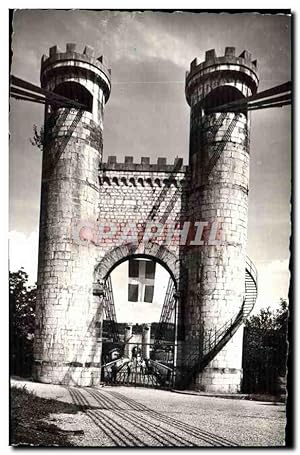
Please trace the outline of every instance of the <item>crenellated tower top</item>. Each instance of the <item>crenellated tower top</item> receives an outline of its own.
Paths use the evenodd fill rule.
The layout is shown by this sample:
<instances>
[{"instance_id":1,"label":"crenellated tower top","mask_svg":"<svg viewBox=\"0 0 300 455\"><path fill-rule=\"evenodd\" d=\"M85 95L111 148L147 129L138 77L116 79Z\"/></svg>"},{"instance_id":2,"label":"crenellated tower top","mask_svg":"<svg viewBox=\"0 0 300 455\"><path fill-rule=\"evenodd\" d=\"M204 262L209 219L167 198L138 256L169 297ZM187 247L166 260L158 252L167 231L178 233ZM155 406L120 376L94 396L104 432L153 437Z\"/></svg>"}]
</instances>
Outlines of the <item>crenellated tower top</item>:
<instances>
[{"instance_id":1,"label":"crenellated tower top","mask_svg":"<svg viewBox=\"0 0 300 455\"><path fill-rule=\"evenodd\" d=\"M230 85L238 89L244 97L250 96L256 93L259 81L257 73L258 68L257 61L252 59L251 54L245 49L237 58L235 47L225 47L225 55L217 57L215 49L207 50L205 56L205 60L199 63L197 57L192 61L190 67L190 71L186 71L186 98L189 105L192 106L206 97L209 92L220 86Z\"/></svg>"},{"instance_id":2,"label":"crenellated tower top","mask_svg":"<svg viewBox=\"0 0 300 455\"><path fill-rule=\"evenodd\" d=\"M109 98L111 89L111 71L108 67L108 63L103 55L97 58L95 56L95 52L92 47L87 45L82 52L78 52L74 43L67 43L65 52L61 51L57 45L50 47L49 51L49 55L43 55L41 61L41 69L40 78L42 87L49 85L49 81L56 79L56 84L58 79L65 80L68 78L73 78L74 80L83 78L97 84L102 88L105 98L105 102L107 102Z\"/></svg>"}]
</instances>

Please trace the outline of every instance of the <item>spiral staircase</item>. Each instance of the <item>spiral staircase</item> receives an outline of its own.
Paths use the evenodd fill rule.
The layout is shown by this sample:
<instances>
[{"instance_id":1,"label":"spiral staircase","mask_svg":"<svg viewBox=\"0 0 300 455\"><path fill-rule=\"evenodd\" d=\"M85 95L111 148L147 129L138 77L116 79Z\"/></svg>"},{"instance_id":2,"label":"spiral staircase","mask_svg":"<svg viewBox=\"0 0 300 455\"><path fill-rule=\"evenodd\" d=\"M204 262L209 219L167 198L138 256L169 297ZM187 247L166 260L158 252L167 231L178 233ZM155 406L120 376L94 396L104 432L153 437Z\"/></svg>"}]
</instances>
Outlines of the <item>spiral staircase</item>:
<instances>
[{"instance_id":1,"label":"spiral staircase","mask_svg":"<svg viewBox=\"0 0 300 455\"><path fill-rule=\"evenodd\" d=\"M243 303L237 315L231 318L222 326L217 330L206 340L204 342L201 349L199 343L189 350L188 356L185 356L182 367L178 370L179 385L184 388L191 385L196 375L202 372L204 369L216 356L224 347L250 315L256 302L258 288L257 287L257 272L255 267L251 260L247 256L246 260L245 277L245 294Z\"/></svg>"}]
</instances>

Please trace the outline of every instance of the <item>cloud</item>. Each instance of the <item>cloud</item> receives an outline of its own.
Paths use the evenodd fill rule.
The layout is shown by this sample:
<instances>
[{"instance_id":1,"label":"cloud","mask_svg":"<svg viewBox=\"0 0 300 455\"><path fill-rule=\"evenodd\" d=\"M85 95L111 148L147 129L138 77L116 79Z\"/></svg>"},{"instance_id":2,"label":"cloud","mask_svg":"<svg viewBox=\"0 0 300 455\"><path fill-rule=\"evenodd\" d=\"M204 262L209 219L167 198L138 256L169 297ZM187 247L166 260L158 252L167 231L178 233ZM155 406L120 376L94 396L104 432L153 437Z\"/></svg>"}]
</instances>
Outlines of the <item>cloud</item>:
<instances>
[{"instance_id":1,"label":"cloud","mask_svg":"<svg viewBox=\"0 0 300 455\"><path fill-rule=\"evenodd\" d=\"M146 58L155 58L169 61L185 69L189 67L189 58L187 55L186 48L183 44L182 38L177 36L175 34L169 33L164 29L156 26L146 27L144 23L136 22L135 29L137 35L136 48L136 52L131 52L129 55L131 59L138 59L143 60ZM189 47L189 52L193 53L193 51ZM194 50L197 54L197 49Z\"/></svg>"},{"instance_id":2,"label":"cloud","mask_svg":"<svg viewBox=\"0 0 300 455\"><path fill-rule=\"evenodd\" d=\"M18 271L22 266L25 272L29 275L28 282L29 285L34 285L36 281L37 277L38 249L38 230L34 231L27 235L22 232L14 231L9 231L9 270L13 272Z\"/></svg>"},{"instance_id":3,"label":"cloud","mask_svg":"<svg viewBox=\"0 0 300 455\"><path fill-rule=\"evenodd\" d=\"M289 259L277 259L268 263L265 261L261 261L256 264L258 272L258 298L254 308L254 313L258 312L261 308L265 308L269 306L274 309L278 307L281 298L287 299L288 297L290 275L289 268Z\"/></svg>"},{"instance_id":4,"label":"cloud","mask_svg":"<svg viewBox=\"0 0 300 455\"><path fill-rule=\"evenodd\" d=\"M278 259L273 261L268 264L267 268L270 272L274 274L274 273L283 272L287 272L289 268L289 259L280 260Z\"/></svg>"},{"instance_id":5,"label":"cloud","mask_svg":"<svg viewBox=\"0 0 300 455\"><path fill-rule=\"evenodd\" d=\"M192 39L188 41L182 40L182 36L178 32L178 22L179 16L173 16L173 24L170 28L170 21L167 28L165 20L169 17L161 13L118 12L112 13L100 12L90 16L78 16L81 23L81 28L88 24L88 28L91 40L94 44L96 49L103 49L104 53L109 60L114 65L125 59L129 65L135 62L143 63L148 59L158 59L171 62L187 70L193 55L199 51Z\"/></svg>"}]
</instances>

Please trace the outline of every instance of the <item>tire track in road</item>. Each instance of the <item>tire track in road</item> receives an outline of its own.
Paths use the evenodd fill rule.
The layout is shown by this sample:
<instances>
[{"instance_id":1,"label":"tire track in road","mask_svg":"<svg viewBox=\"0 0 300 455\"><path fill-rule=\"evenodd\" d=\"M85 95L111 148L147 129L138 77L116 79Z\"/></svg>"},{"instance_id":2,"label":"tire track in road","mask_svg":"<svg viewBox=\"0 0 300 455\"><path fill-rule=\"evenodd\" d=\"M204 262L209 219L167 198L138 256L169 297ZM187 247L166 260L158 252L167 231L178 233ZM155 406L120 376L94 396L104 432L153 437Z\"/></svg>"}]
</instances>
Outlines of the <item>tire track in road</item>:
<instances>
[{"instance_id":1,"label":"tire track in road","mask_svg":"<svg viewBox=\"0 0 300 455\"><path fill-rule=\"evenodd\" d=\"M113 442L118 446L120 446L120 441L122 446L123 445L128 446L128 444L117 434L112 430L110 429L108 430L104 424L103 424L93 417L93 415L88 415L88 416L97 427L102 430L105 435ZM68 389L71 397L74 404L85 407L90 406L89 402L86 399L80 391L69 388Z\"/></svg>"},{"instance_id":2,"label":"tire track in road","mask_svg":"<svg viewBox=\"0 0 300 455\"><path fill-rule=\"evenodd\" d=\"M104 413L102 415L101 411L97 411L92 409L85 409L84 411L87 416L92 420L97 427L101 429L106 436L114 442L118 446L133 447L145 447L146 445L141 439L127 430L121 427L113 421L112 421L111 417ZM69 388L69 392L74 403L81 406L88 408L92 407L90 403L82 391Z\"/></svg>"},{"instance_id":3,"label":"tire track in road","mask_svg":"<svg viewBox=\"0 0 300 455\"><path fill-rule=\"evenodd\" d=\"M120 409L116 402L112 400L102 393L94 391L88 390L88 392L101 406L105 406L106 403L110 403L112 409L118 407L118 412L114 412L117 416L124 421L126 421L130 424L141 429L142 431L146 433L152 438L163 445L174 446L174 439L176 444L184 447L188 446L192 446L197 447L197 445L193 443L189 440L185 438L180 436L173 431L167 428L162 428L157 425L157 421L153 422L142 416L138 410L139 414L137 417L129 414L126 414L128 410L126 409ZM129 408L132 410L132 407Z\"/></svg>"},{"instance_id":4,"label":"tire track in road","mask_svg":"<svg viewBox=\"0 0 300 455\"><path fill-rule=\"evenodd\" d=\"M180 430L209 444L214 446L229 447L239 447L239 445L233 441L227 439L212 433L205 431L193 426L173 418L157 412L151 409L124 395L114 391L107 391L107 393L123 402L124 404L131 405L133 409L138 410L153 416L157 421L173 426L176 430Z\"/></svg>"},{"instance_id":5,"label":"tire track in road","mask_svg":"<svg viewBox=\"0 0 300 455\"><path fill-rule=\"evenodd\" d=\"M85 389L81 390L68 388L70 394L74 403L82 406L85 413L104 433L112 442L118 446L122 446L155 447L156 445L150 445L145 443L142 436L138 437L135 432L129 431L128 426L139 429L145 436L146 440L150 438L161 446L170 447L200 447L206 445L217 447L238 447L239 445L232 441L212 433L205 431L186 423L158 412L142 404L135 400L115 391L100 391L96 389ZM135 411L139 413L139 416L134 416L127 411ZM201 445L195 443L195 440L202 441ZM114 414L108 416L107 411ZM90 398L97 404L92 404ZM88 398L85 394L89 394Z\"/></svg>"}]
</instances>

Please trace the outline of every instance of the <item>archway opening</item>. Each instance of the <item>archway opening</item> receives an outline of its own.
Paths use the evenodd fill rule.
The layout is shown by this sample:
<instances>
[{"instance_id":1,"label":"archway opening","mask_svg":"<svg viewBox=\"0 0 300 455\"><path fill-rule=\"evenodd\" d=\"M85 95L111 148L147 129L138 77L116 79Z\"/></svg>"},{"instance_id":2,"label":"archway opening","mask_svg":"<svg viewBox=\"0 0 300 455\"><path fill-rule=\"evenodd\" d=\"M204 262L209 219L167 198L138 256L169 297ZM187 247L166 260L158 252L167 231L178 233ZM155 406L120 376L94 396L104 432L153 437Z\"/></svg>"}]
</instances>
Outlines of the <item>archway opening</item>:
<instances>
[{"instance_id":1,"label":"archway opening","mask_svg":"<svg viewBox=\"0 0 300 455\"><path fill-rule=\"evenodd\" d=\"M206 114L209 114L209 109L214 109L218 107L228 103L237 101L241 101L245 98L243 94L235 87L227 85L218 87L213 90L208 94L204 100L203 105ZM235 105L235 107L231 107L226 108L226 112L239 112L247 115L247 110L242 108L238 109Z\"/></svg>"},{"instance_id":2,"label":"archway opening","mask_svg":"<svg viewBox=\"0 0 300 455\"><path fill-rule=\"evenodd\" d=\"M85 111L92 112L93 100L93 96L85 87L78 83L73 81L66 81L56 86L53 91L57 94L78 102L86 106Z\"/></svg>"},{"instance_id":3,"label":"archway opening","mask_svg":"<svg viewBox=\"0 0 300 455\"><path fill-rule=\"evenodd\" d=\"M104 317L102 325L102 381L130 385L161 387L171 387L175 379L174 375L176 359L176 283L165 264L153 257L146 255L132 255L116 262L106 275L106 289L104 307Z\"/></svg>"}]
</instances>

